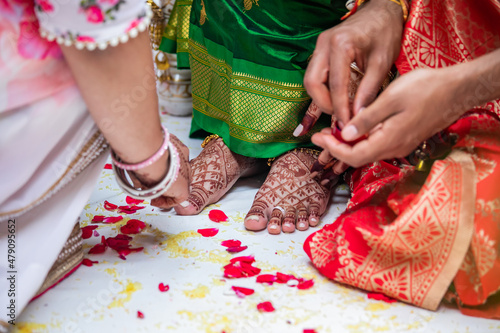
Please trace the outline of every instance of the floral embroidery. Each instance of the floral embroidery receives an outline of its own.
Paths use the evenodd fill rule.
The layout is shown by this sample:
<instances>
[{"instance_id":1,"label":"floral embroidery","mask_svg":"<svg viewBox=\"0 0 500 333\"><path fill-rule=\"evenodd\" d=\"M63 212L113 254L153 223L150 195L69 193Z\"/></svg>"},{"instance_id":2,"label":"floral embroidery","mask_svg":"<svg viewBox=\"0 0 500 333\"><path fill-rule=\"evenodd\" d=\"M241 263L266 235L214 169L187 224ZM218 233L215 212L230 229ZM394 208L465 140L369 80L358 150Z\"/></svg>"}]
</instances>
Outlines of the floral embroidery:
<instances>
[{"instance_id":1,"label":"floral embroidery","mask_svg":"<svg viewBox=\"0 0 500 333\"><path fill-rule=\"evenodd\" d=\"M115 18L114 13L118 11L121 5L125 3L125 0L84 0L80 2L80 7L82 11L87 17L88 22L96 24L106 22L106 20L114 20ZM112 6L105 10L100 5L110 5Z\"/></svg>"},{"instance_id":2,"label":"floral embroidery","mask_svg":"<svg viewBox=\"0 0 500 333\"><path fill-rule=\"evenodd\" d=\"M50 1L48 0L37 0L36 3L37 10L44 12L52 12L54 11L54 7Z\"/></svg>"}]
</instances>

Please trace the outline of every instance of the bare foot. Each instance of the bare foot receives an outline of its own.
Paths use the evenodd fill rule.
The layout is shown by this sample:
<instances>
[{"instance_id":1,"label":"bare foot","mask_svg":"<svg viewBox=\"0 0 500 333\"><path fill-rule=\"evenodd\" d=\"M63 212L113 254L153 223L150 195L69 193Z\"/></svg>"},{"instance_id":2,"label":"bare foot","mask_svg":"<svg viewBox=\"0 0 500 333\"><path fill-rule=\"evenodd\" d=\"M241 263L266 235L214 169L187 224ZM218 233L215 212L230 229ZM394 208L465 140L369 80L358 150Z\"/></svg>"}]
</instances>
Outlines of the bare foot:
<instances>
[{"instance_id":1,"label":"bare foot","mask_svg":"<svg viewBox=\"0 0 500 333\"><path fill-rule=\"evenodd\" d=\"M179 215L194 215L199 213L205 207L210 204L217 202L234 184L242 175L249 175L250 172L256 169L257 163L257 159L243 156L230 151L221 138L217 138L209 142L198 156L190 162L192 183L191 184L191 191L187 200L174 208Z\"/></svg>"},{"instance_id":2,"label":"bare foot","mask_svg":"<svg viewBox=\"0 0 500 333\"><path fill-rule=\"evenodd\" d=\"M297 229L302 231L315 226L319 223L320 216L325 212L330 196L331 189L336 183L339 176L323 179L320 184L318 179L311 178L310 169L318 157L306 149L287 152L275 161L264 183L256 195L252 206L245 219L245 227L250 230L261 230L267 227L270 234L278 234L282 232L293 232Z\"/></svg>"}]
</instances>

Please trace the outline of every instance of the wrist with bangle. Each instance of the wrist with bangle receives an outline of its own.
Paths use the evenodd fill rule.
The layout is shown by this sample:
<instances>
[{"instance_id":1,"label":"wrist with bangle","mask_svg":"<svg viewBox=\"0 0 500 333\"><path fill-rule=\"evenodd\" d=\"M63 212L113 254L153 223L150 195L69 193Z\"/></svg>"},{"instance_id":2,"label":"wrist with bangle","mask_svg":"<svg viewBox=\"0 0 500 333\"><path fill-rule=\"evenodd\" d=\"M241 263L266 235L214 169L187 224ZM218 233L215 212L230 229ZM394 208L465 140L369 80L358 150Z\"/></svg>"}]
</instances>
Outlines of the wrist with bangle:
<instances>
[{"instance_id":1,"label":"wrist with bangle","mask_svg":"<svg viewBox=\"0 0 500 333\"><path fill-rule=\"evenodd\" d=\"M352 15L356 12L363 3L368 2L368 0L349 0L346 2L346 6L349 11L347 14L342 17L342 21L343 20ZM407 21L410 9L410 0L386 0L394 3L400 6L403 12L403 22Z\"/></svg>"},{"instance_id":2,"label":"wrist with bangle","mask_svg":"<svg viewBox=\"0 0 500 333\"><path fill-rule=\"evenodd\" d=\"M178 176L180 167L180 161L179 154L175 146L170 140L170 136L166 128L162 127L164 138L162 145L151 157L141 162L132 164L123 162L116 154L113 150L111 154L113 169L115 173L117 182L121 189L128 195L137 199L147 199L151 200L160 196L167 192L175 182ZM153 186L149 187L144 186L139 189L131 185L132 183L131 178L127 171L134 172L148 167L160 160L167 151L169 152L167 160L168 166L168 170L163 178Z\"/></svg>"}]
</instances>

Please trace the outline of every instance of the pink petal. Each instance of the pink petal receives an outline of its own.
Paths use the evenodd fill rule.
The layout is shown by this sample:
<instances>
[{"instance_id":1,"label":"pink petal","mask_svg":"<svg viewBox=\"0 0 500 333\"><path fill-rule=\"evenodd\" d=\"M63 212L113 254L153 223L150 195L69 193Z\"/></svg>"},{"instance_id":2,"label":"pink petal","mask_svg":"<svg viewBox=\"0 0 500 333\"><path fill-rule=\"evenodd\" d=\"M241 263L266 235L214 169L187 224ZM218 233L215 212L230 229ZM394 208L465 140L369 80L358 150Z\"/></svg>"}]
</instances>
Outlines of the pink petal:
<instances>
[{"instance_id":1,"label":"pink petal","mask_svg":"<svg viewBox=\"0 0 500 333\"><path fill-rule=\"evenodd\" d=\"M270 274L262 274L258 276L257 277L256 282L259 283L265 283L272 284L276 281L276 277L274 275Z\"/></svg>"},{"instance_id":2,"label":"pink petal","mask_svg":"<svg viewBox=\"0 0 500 333\"><path fill-rule=\"evenodd\" d=\"M144 319L145 316L144 315L141 311L137 311L137 317L141 319Z\"/></svg>"},{"instance_id":3,"label":"pink petal","mask_svg":"<svg viewBox=\"0 0 500 333\"><path fill-rule=\"evenodd\" d=\"M385 295L380 293L368 293L367 296L369 299L380 300L389 303L393 303L398 301Z\"/></svg>"},{"instance_id":4,"label":"pink petal","mask_svg":"<svg viewBox=\"0 0 500 333\"><path fill-rule=\"evenodd\" d=\"M252 289L242 287L232 286L231 288L233 289L238 297L243 298L246 296L248 296L254 294L255 291Z\"/></svg>"},{"instance_id":5,"label":"pink petal","mask_svg":"<svg viewBox=\"0 0 500 333\"><path fill-rule=\"evenodd\" d=\"M108 163L109 164L105 164L104 169L110 169L111 170L112 169L112 165Z\"/></svg>"},{"instance_id":6,"label":"pink petal","mask_svg":"<svg viewBox=\"0 0 500 333\"><path fill-rule=\"evenodd\" d=\"M208 228L204 229L199 229L196 231L204 237L212 237L216 235L218 233L219 229L217 228Z\"/></svg>"},{"instance_id":7,"label":"pink petal","mask_svg":"<svg viewBox=\"0 0 500 333\"><path fill-rule=\"evenodd\" d=\"M241 246L241 241L237 240L226 240L221 242L221 245L225 247L234 247Z\"/></svg>"},{"instance_id":8,"label":"pink petal","mask_svg":"<svg viewBox=\"0 0 500 333\"><path fill-rule=\"evenodd\" d=\"M303 333L317 333L315 329L305 329L304 328Z\"/></svg>"},{"instance_id":9,"label":"pink petal","mask_svg":"<svg viewBox=\"0 0 500 333\"><path fill-rule=\"evenodd\" d=\"M264 302L257 304L257 309L261 312L271 312L275 311L275 309L272 304L271 302L267 301L268 302Z\"/></svg>"},{"instance_id":10,"label":"pink petal","mask_svg":"<svg viewBox=\"0 0 500 333\"><path fill-rule=\"evenodd\" d=\"M141 203L145 200L135 199L129 196L126 196L126 200L127 204L132 205L136 205Z\"/></svg>"},{"instance_id":11,"label":"pink petal","mask_svg":"<svg viewBox=\"0 0 500 333\"><path fill-rule=\"evenodd\" d=\"M119 258L123 259L121 260L126 260L126 256L130 254L131 253L136 252L140 252L145 248L141 247L138 247L140 248L124 248L117 251L119 255Z\"/></svg>"},{"instance_id":12,"label":"pink petal","mask_svg":"<svg viewBox=\"0 0 500 333\"><path fill-rule=\"evenodd\" d=\"M214 210L216 209L212 210L211 210L208 215L210 220L216 222L224 222L228 221L228 218L224 212L220 210Z\"/></svg>"},{"instance_id":13,"label":"pink petal","mask_svg":"<svg viewBox=\"0 0 500 333\"><path fill-rule=\"evenodd\" d=\"M82 237L83 239L87 239L91 237L93 233L94 229L98 228L98 226L96 225L88 225L90 226L83 227L81 228L82 232Z\"/></svg>"},{"instance_id":14,"label":"pink petal","mask_svg":"<svg viewBox=\"0 0 500 333\"><path fill-rule=\"evenodd\" d=\"M82 261L82 265L84 265L90 267L94 264L96 264L99 262L97 261L93 261L87 258L84 258Z\"/></svg>"},{"instance_id":15,"label":"pink petal","mask_svg":"<svg viewBox=\"0 0 500 333\"><path fill-rule=\"evenodd\" d=\"M162 283L160 283L158 287L161 292L165 292L169 290L169 285L165 285Z\"/></svg>"},{"instance_id":16,"label":"pink petal","mask_svg":"<svg viewBox=\"0 0 500 333\"><path fill-rule=\"evenodd\" d=\"M130 219L126 224L120 228L120 231L124 234L137 234L141 232L146 226L147 225L143 222L139 220L135 219Z\"/></svg>"},{"instance_id":17,"label":"pink petal","mask_svg":"<svg viewBox=\"0 0 500 333\"><path fill-rule=\"evenodd\" d=\"M313 288L314 283L313 279L309 280L300 279L299 281L299 285L298 283L297 288L301 290L310 289L312 286Z\"/></svg>"},{"instance_id":18,"label":"pink petal","mask_svg":"<svg viewBox=\"0 0 500 333\"><path fill-rule=\"evenodd\" d=\"M235 247L230 247L226 249L226 251L232 253L237 253L245 250L249 247L247 246L237 246Z\"/></svg>"},{"instance_id":19,"label":"pink petal","mask_svg":"<svg viewBox=\"0 0 500 333\"><path fill-rule=\"evenodd\" d=\"M104 201L104 208L109 211L114 211L118 206L107 201Z\"/></svg>"}]
</instances>

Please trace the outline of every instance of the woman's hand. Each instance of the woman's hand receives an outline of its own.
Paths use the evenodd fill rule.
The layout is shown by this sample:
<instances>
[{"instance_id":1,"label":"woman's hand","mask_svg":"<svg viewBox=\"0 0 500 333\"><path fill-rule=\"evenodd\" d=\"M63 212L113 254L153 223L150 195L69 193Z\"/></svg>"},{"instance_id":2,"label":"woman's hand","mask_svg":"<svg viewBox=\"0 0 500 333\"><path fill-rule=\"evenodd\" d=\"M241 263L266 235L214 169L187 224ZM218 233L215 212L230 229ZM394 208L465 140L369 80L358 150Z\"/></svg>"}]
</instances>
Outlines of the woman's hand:
<instances>
[{"instance_id":1,"label":"woman's hand","mask_svg":"<svg viewBox=\"0 0 500 333\"><path fill-rule=\"evenodd\" d=\"M169 209L186 200L189 194L190 176L191 175L189 161L189 149L174 135L170 133L170 139L176 148L179 155L180 167L177 179L173 185L161 196L152 200L151 205L164 209ZM135 176L133 180L136 187L147 188L153 186L160 181L161 181L166 173L169 166L167 163L167 158L163 158L148 167L134 172Z\"/></svg>"},{"instance_id":2,"label":"woman's hand","mask_svg":"<svg viewBox=\"0 0 500 333\"><path fill-rule=\"evenodd\" d=\"M354 61L365 74L360 84L353 102L353 109L356 114L360 108L367 106L373 101L399 53L403 28L403 16L401 7L388 0L372 0L345 21L319 35L315 49L304 78L304 83L308 92L319 108L308 111L302 122L303 129L299 135L305 134L312 126L323 112L335 115L340 122L340 127L347 123L351 117L348 93L348 85L351 73L350 64Z\"/></svg>"},{"instance_id":3,"label":"woman's hand","mask_svg":"<svg viewBox=\"0 0 500 333\"><path fill-rule=\"evenodd\" d=\"M462 80L459 65L447 68L439 69L421 69L415 70L397 79L371 104L355 116L342 130L342 138L347 141L352 141L368 133L368 138L352 146L340 142L331 135L331 130L327 129L314 135L312 139L313 143L328 150L331 155L354 167L358 167L376 161L393 158L401 158L410 154L420 143L451 124L455 121L466 111L473 106L468 104L468 96L474 92L470 80Z\"/></svg>"}]
</instances>

